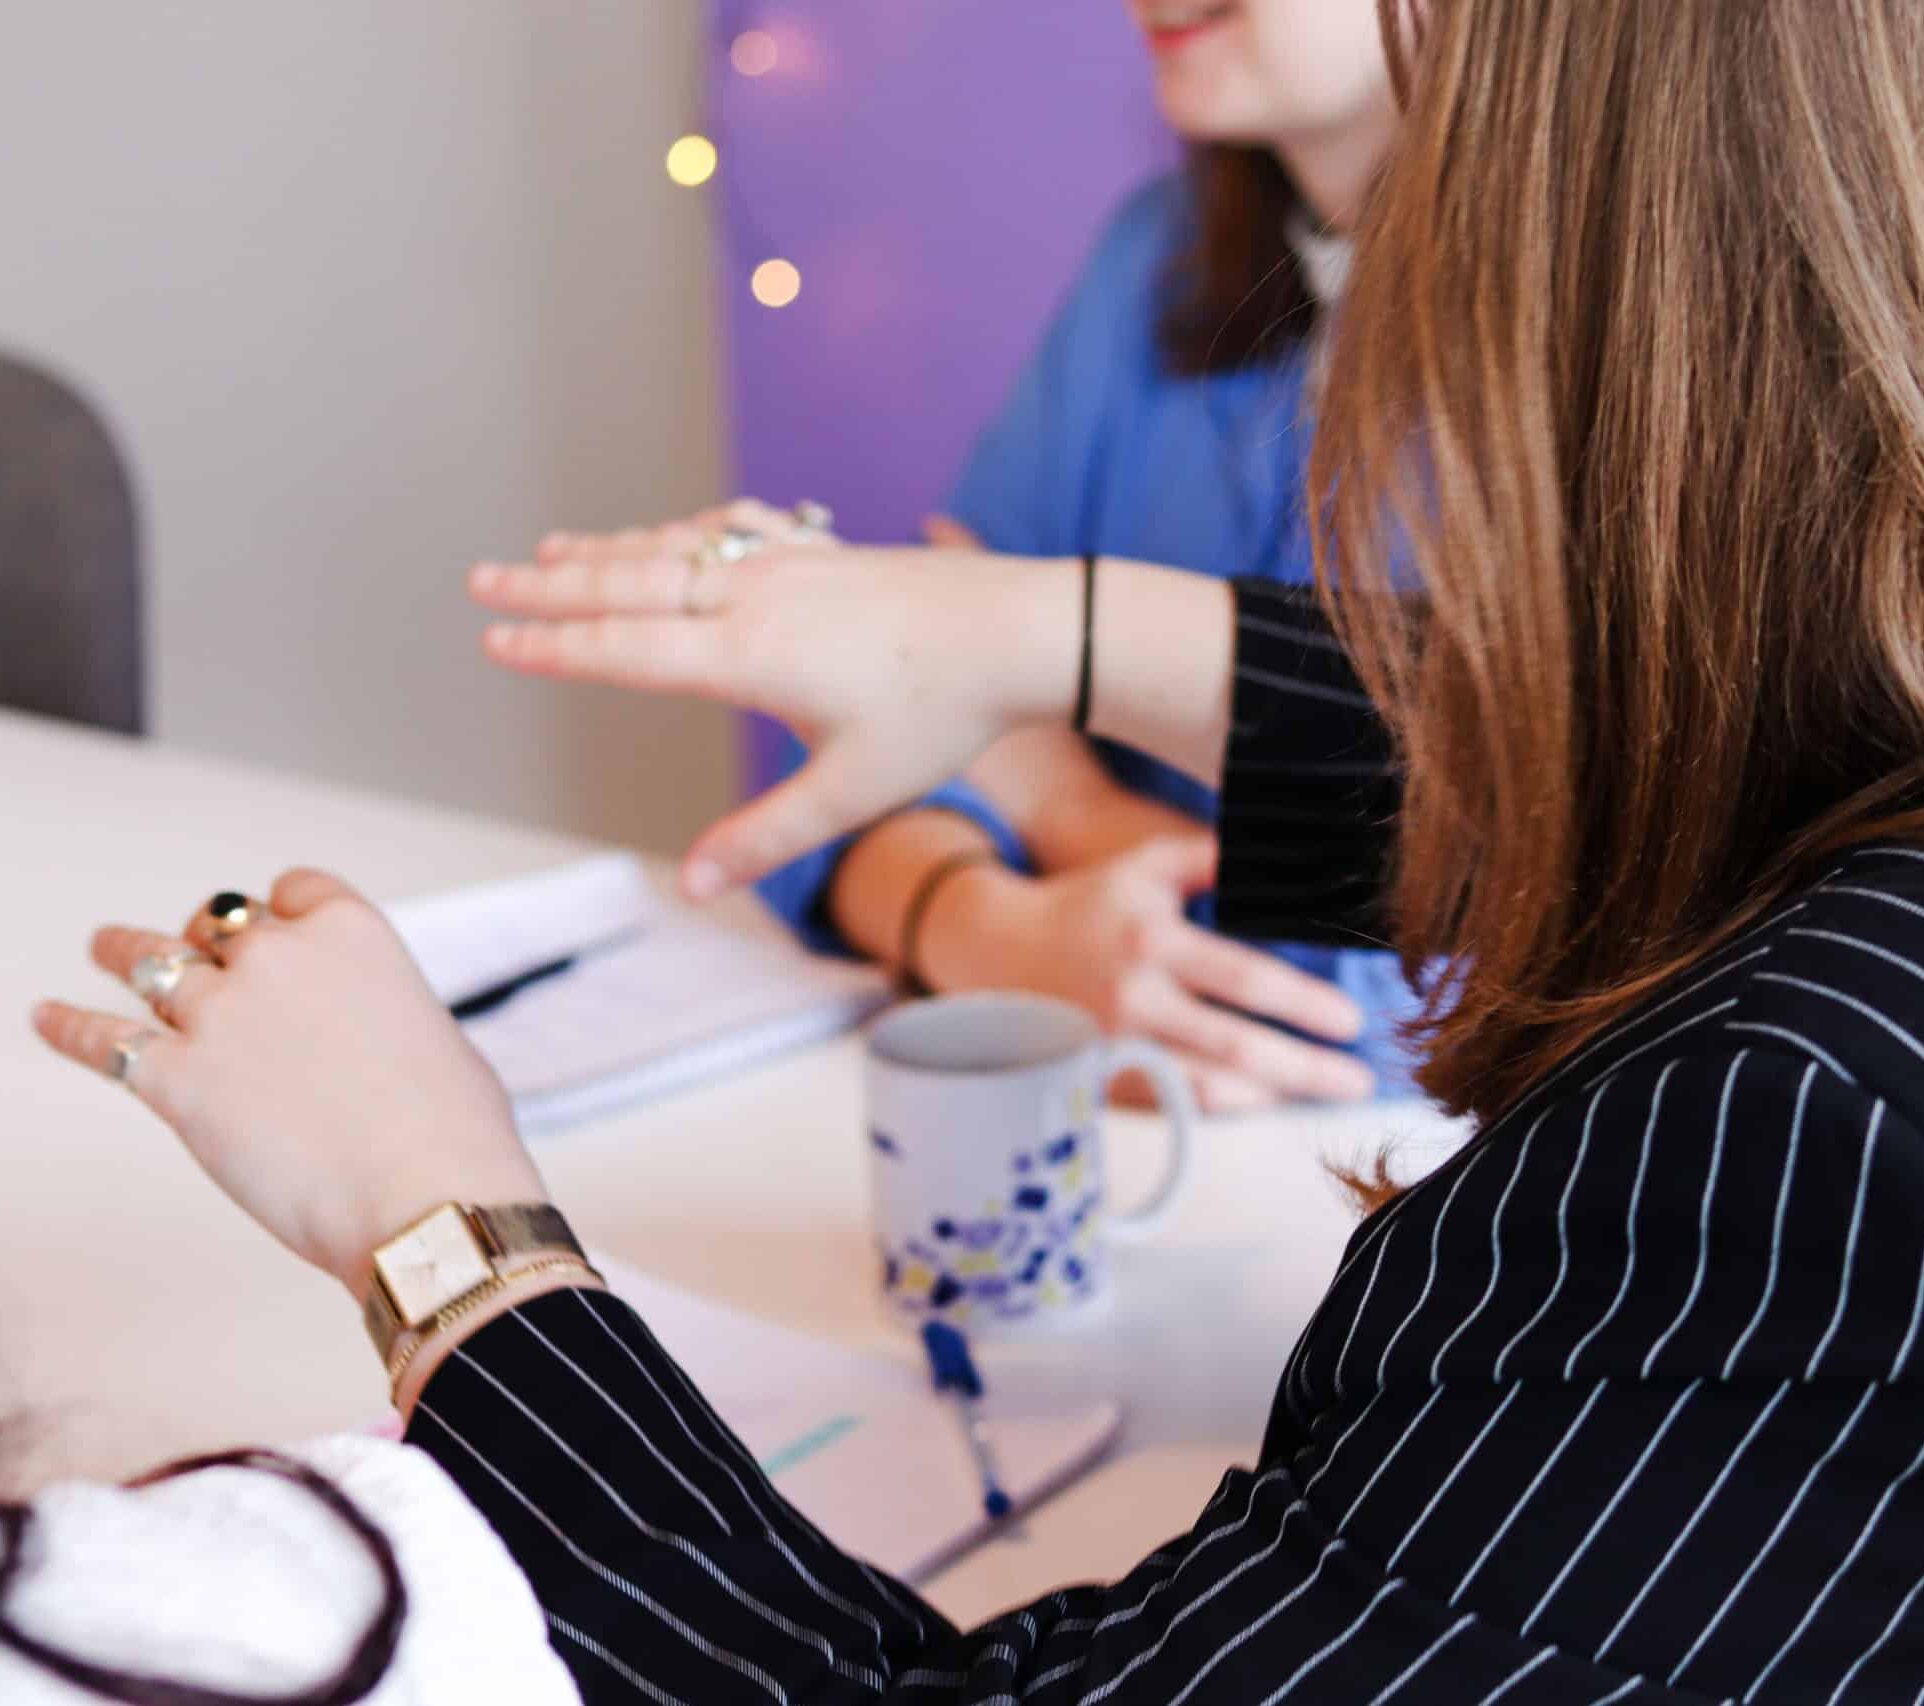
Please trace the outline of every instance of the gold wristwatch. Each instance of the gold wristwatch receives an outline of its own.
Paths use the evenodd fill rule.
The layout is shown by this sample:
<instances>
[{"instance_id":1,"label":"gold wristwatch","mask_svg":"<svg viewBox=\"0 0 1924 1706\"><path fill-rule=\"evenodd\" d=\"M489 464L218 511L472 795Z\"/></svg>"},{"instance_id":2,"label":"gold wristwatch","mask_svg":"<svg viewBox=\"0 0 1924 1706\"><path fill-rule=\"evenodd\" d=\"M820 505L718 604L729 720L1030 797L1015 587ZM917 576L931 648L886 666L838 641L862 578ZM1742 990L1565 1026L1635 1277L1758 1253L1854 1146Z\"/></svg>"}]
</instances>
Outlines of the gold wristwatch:
<instances>
[{"instance_id":1,"label":"gold wristwatch","mask_svg":"<svg viewBox=\"0 0 1924 1706\"><path fill-rule=\"evenodd\" d=\"M530 1204L484 1207L449 1202L420 1218L372 1253L373 1284L364 1313L365 1326L393 1381L428 1334L462 1315L519 1276L550 1269L576 1268L595 1274L565 1218L550 1204Z\"/></svg>"}]
</instances>

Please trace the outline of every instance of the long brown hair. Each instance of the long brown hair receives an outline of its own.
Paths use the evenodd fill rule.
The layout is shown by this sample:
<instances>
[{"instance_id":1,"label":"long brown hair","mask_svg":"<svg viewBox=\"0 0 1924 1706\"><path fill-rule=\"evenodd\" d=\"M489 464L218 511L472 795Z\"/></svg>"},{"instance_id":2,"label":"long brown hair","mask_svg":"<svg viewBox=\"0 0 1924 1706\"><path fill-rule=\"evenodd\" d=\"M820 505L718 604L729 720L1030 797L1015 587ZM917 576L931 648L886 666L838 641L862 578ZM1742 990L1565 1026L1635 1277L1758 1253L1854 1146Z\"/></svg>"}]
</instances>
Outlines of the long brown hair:
<instances>
[{"instance_id":1,"label":"long brown hair","mask_svg":"<svg viewBox=\"0 0 1924 1706\"><path fill-rule=\"evenodd\" d=\"M1294 228L1308 210L1294 181L1271 149L1205 143L1191 149L1186 167L1195 211L1190 241L1175 256L1162 283L1165 301L1158 332L1161 350L1172 372L1191 377L1227 372L1278 360L1315 326L1320 310L1293 243Z\"/></svg>"},{"instance_id":2,"label":"long brown hair","mask_svg":"<svg viewBox=\"0 0 1924 1706\"><path fill-rule=\"evenodd\" d=\"M1596 1032L1717 945L1841 845L1923 825L1924 656L1924 10L1907 0L1422 0L1420 34L1408 28L1410 0L1380 0L1406 106L1405 127L1366 223L1324 393L1314 464L1320 579L1408 763L1393 911L1410 968L1431 964L1423 1084L1451 1109L1496 1114ZM1421 582L1423 614L1396 595Z\"/></svg>"}]
</instances>

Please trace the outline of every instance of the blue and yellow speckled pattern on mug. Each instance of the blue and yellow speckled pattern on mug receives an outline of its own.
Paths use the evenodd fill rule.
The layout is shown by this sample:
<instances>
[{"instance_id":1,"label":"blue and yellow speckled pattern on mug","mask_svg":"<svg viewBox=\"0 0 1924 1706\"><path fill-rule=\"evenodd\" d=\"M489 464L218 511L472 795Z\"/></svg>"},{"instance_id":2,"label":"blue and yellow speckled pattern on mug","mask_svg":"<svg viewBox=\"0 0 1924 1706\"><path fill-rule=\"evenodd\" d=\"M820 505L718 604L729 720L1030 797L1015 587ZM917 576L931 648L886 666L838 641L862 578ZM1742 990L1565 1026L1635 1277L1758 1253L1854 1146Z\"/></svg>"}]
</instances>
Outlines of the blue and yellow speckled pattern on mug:
<instances>
[{"instance_id":1,"label":"blue and yellow speckled pattern on mug","mask_svg":"<svg viewBox=\"0 0 1924 1706\"><path fill-rule=\"evenodd\" d=\"M1139 1044L1108 1045L1079 1010L1037 997L987 995L936 1000L897 1010L871 1037L869 1067L871 1169L884 1289L897 1307L916 1319L938 1317L980 1331L1069 1317L1101 1298L1109 1285L1106 1239L1138 1233L1164 1216L1185 1170L1191 1115L1181 1076L1160 1052ZM1106 1216L1098 1108L1111 1078L1134 1067L1158 1081L1174 1128L1170 1172L1146 1208L1130 1216Z\"/></svg>"}]
</instances>

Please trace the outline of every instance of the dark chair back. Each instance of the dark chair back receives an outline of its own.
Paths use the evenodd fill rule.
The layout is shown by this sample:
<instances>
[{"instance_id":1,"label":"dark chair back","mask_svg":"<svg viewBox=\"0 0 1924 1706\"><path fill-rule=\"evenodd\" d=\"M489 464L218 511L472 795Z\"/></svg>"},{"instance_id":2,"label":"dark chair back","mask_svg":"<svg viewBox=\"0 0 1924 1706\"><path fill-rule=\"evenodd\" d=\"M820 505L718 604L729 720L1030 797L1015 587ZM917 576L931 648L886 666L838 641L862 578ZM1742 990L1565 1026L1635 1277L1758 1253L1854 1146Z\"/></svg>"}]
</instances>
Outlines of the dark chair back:
<instances>
[{"instance_id":1,"label":"dark chair back","mask_svg":"<svg viewBox=\"0 0 1924 1706\"><path fill-rule=\"evenodd\" d=\"M0 355L0 704L136 734L145 726L139 542L134 498L126 466L104 422L78 395L51 375Z\"/></svg>"}]
</instances>

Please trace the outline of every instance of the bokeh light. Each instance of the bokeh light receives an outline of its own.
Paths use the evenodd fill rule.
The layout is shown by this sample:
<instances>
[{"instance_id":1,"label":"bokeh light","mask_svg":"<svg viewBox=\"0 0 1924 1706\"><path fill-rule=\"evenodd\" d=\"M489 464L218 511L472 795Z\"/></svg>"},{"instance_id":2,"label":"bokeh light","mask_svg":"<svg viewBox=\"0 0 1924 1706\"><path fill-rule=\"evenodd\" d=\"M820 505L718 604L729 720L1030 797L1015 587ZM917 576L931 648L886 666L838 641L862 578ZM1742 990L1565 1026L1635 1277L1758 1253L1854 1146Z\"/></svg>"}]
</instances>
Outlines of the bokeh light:
<instances>
[{"instance_id":1,"label":"bokeh light","mask_svg":"<svg viewBox=\"0 0 1924 1706\"><path fill-rule=\"evenodd\" d=\"M780 56L776 38L766 31L750 29L735 37L730 49L730 60L736 71L742 75L753 78L764 76L776 68Z\"/></svg>"},{"instance_id":2,"label":"bokeh light","mask_svg":"<svg viewBox=\"0 0 1924 1706\"><path fill-rule=\"evenodd\" d=\"M691 134L679 138L668 150L666 162L667 173L673 182L683 187L692 188L705 184L713 177L718 165L718 152L714 143L703 135Z\"/></svg>"},{"instance_id":3,"label":"bokeh light","mask_svg":"<svg viewBox=\"0 0 1924 1706\"><path fill-rule=\"evenodd\" d=\"M792 263L784 259L777 258L765 261L755 269L751 282L752 292L758 302L769 308L783 308L793 303L800 295L802 283L800 272Z\"/></svg>"}]
</instances>

